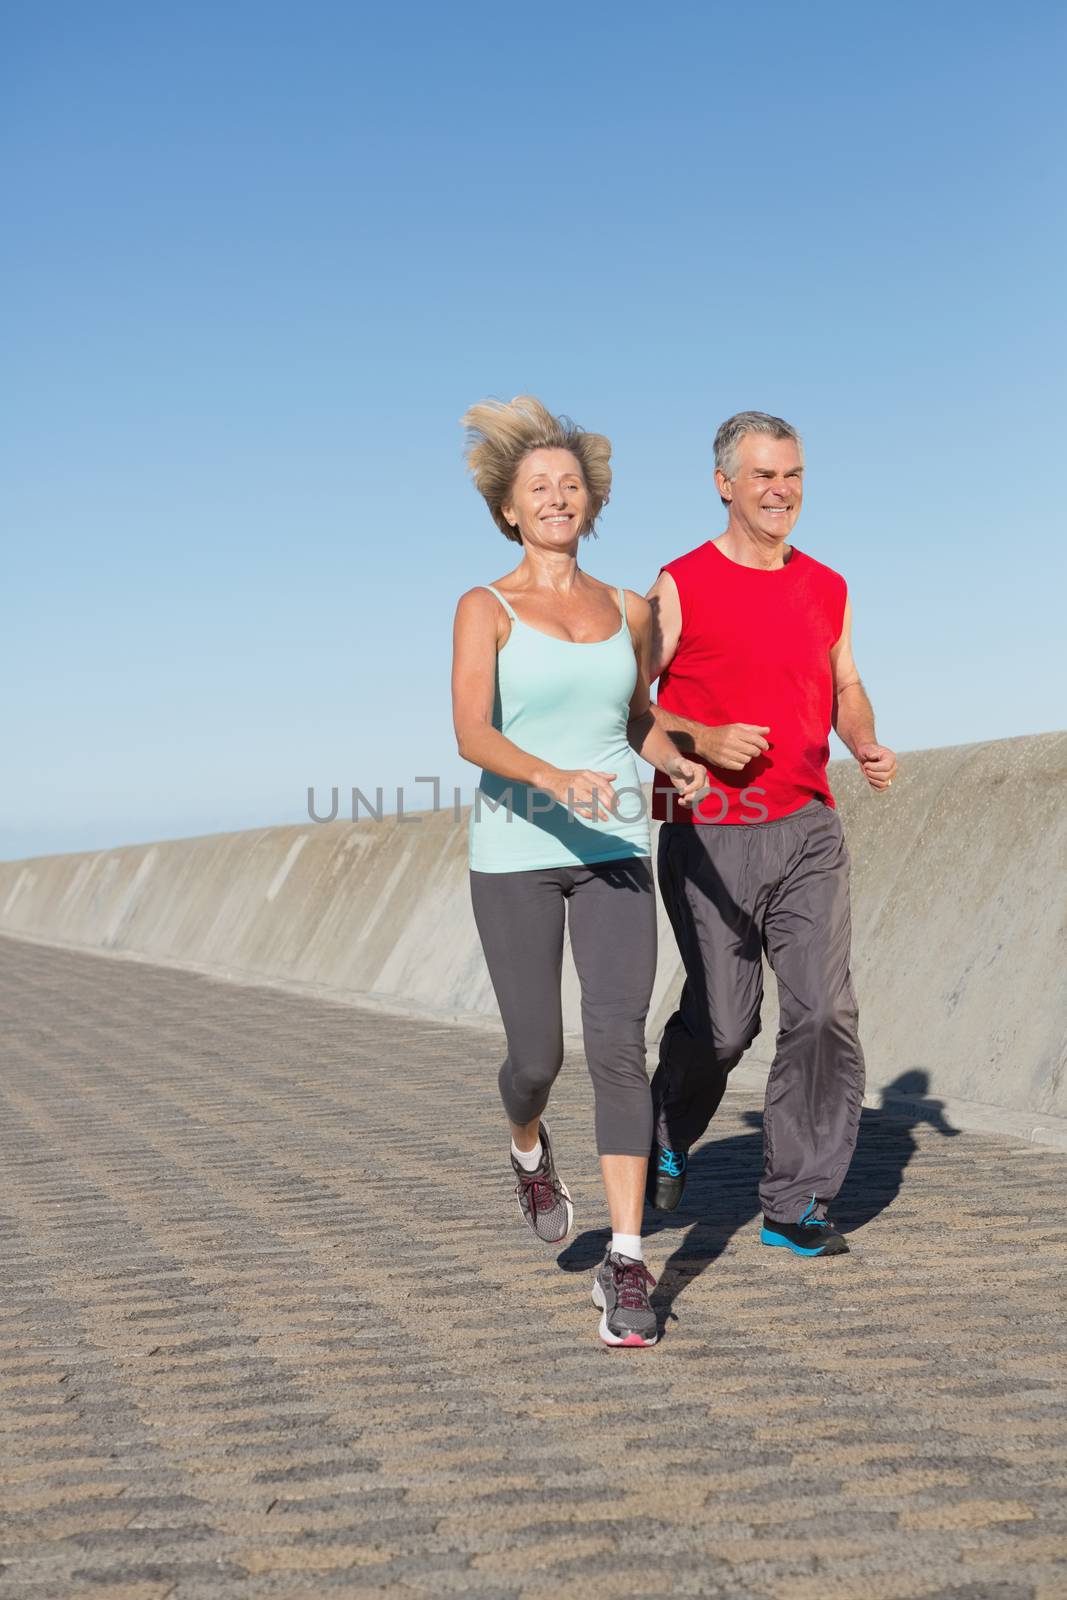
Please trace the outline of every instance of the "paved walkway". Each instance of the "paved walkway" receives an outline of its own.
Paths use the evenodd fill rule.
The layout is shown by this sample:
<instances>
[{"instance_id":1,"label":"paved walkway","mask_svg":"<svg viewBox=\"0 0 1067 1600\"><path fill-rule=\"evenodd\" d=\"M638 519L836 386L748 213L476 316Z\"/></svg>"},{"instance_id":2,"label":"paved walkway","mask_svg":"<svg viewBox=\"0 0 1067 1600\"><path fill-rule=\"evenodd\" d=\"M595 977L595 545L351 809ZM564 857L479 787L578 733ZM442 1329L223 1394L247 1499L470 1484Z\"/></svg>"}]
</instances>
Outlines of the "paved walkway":
<instances>
[{"instance_id":1,"label":"paved walkway","mask_svg":"<svg viewBox=\"0 0 1067 1600\"><path fill-rule=\"evenodd\" d=\"M869 1112L839 1216L856 1230L850 1258L804 1263L757 1243L758 1107L749 1093L731 1093L694 1166L686 1207L650 1238L666 1338L652 1353L608 1353L599 1346L587 1288L604 1240L584 1068L569 1060L552 1108L555 1143L576 1201L578 1232L561 1254L541 1252L517 1219L495 1101L496 1037L126 962L0 940L0 1275L0 1393L2 1400L0 1600L198 1600L339 1595L531 1597L728 1596L756 1600L895 1600L923 1596L1039 1600L1067 1595L1067 1398L1064 1380L1065 1155L952 1131L936 1113L904 1121Z\"/></svg>"}]
</instances>

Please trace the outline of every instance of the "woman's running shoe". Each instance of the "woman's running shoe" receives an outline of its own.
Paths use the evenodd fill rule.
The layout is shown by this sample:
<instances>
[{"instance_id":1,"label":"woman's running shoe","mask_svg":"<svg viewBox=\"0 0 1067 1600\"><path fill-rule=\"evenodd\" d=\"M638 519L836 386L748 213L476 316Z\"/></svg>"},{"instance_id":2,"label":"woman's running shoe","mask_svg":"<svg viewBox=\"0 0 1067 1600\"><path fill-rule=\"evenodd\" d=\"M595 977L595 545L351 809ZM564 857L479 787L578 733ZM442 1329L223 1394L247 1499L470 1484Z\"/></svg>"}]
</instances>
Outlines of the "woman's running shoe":
<instances>
[{"instance_id":1,"label":"woman's running shoe","mask_svg":"<svg viewBox=\"0 0 1067 1600\"><path fill-rule=\"evenodd\" d=\"M593 1303L603 1312L598 1331L602 1342L611 1347L647 1348L655 1344L658 1338L657 1317L649 1302L649 1289L655 1287L656 1282L643 1263L609 1250L596 1273L592 1293Z\"/></svg>"},{"instance_id":2,"label":"woman's running shoe","mask_svg":"<svg viewBox=\"0 0 1067 1600\"><path fill-rule=\"evenodd\" d=\"M646 1184L646 1198L653 1208L662 1211L674 1211L679 1204L685 1187L688 1159L688 1152L684 1150L674 1151L655 1143L651 1147Z\"/></svg>"},{"instance_id":3,"label":"woman's running shoe","mask_svg":"<svg viewBox=\"0 0 1067 1600\"><path fill-rule=\"evenodd\" d=\"M569 1192L556 1173L547 1125L542 1121L540 1125L541 1161L533 1172L526 1171L512 1154L511 1161L517 1180L515 1191L520 1211L528 1226L543 1243L552 1244L561 1242L569 1233L573 1218L573 1206Z\"/></svg>"}]
</instances>

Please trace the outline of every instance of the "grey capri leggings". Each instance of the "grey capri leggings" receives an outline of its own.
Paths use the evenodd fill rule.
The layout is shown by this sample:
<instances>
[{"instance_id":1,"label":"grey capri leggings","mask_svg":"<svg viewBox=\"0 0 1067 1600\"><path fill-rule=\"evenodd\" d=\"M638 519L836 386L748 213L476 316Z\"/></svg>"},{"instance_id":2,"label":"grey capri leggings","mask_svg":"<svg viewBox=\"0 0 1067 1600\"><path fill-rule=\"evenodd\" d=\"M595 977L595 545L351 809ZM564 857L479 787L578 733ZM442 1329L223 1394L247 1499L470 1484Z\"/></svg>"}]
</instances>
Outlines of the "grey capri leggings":
<instances>
[{"instance_id":1,"label":"grey capri leggings","mask_svg":"<svg viewBox=\"0 0 1067 1600\"><path fill-rule=\"evenodd\" d=\"M533 1121L544 1109L563 1060L561 985L565 914L580 987L585 1051L594 1089L596 1138L598 1153L648 1156L652 1133L651 1099L645 1064L645 1025L656 968L656 906L649 858L635 857L618 861L500 873L470 871L474 915L505 1030L508 1053L498 1077L501 1095L509 1120L520 1126Z\"/></svg>"}]
</instances>

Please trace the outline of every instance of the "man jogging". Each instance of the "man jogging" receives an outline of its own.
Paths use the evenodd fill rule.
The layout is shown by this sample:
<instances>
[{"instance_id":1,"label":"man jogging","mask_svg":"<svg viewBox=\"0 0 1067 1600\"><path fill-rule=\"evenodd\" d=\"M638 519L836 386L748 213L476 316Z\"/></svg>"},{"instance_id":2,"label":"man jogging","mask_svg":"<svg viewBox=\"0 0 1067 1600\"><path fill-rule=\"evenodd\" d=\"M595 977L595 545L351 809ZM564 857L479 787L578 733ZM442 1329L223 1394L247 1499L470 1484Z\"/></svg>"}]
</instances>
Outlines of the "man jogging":
<instances>
[{"instance_id":1,"label":"man jogging","mask_svg":"<svg viewBox=\"0 0 1067 1600\"><path fill-rule=\"evenodd\" d=\"M872 790L888 790L896 771L896 756L876 741L873 712L852 658L850 608L844 578L787 543L801 510L804 462L800 436L788 422L760 412L744 412L725 421L715 439L716 485L729 514L726 532L664 566L649 596L655 623L651 676L660 678L656 719L680 747L709 766L711 792L689 811L675 805L671 782L657 773L652 814L661 821L657 875L686 973L680 1006L666 1025L652 1087L655 1125L648 1198L659 1210L674 1210L682 1197L689 1149L703 1135L723 1095L728 1074L759 1032L764 950L779 983L780 1027L765 1100L761 1241L807 1256L835 1255L848 1249L825 1215L848 1170L858 1131L864 1081L856 1002L850 976L849 860L826 772L831 724L860 765Z\"/></svg>"}]
</instances>

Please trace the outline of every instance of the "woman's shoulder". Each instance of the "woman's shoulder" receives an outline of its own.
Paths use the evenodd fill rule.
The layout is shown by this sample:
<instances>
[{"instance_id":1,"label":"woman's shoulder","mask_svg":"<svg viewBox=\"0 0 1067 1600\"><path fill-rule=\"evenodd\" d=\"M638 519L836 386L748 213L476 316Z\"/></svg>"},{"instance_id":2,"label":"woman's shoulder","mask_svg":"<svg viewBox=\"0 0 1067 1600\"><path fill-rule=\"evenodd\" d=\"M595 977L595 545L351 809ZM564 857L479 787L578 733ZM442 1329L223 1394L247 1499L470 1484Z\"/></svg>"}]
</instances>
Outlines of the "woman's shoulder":
<instances>
[{"instance_id":1,"label":"woman's shoulder","mask_svg":"<svg viewBox=\"0 0 1067 1600\"><path fill-rule=\"evenodd\" d=\"M512 613L501 605L501 600L493 594L488 585L475 585L459 596L455 616L455 626L464 636L494 638L498 647L510 636Z\"/></svg>"},{"instance_id":2,"label":"woman's shoulder","mask_svg":"<svg viewBox=\"0 0 1067 1600\"><path fill-rule=\"evenodd\" d=\"M628 589L624 589L627 622L631 628L642 628L650 622L651 616L651 607L647 599L635 591Z\"/></svg>"},{"instance_id":3,"label":"woman's shoulder","mask_svg":"<svg viewBox=\"0 0 1067 1600\"><path fill-rule=\"evenodd\" d=\"M456 609L471 614L484 613L488 615L495 610L499 610L499 600L492 592L492 588L499 588L499 585L477 584L460 594Z\"/></svg>"}]
</instances>

